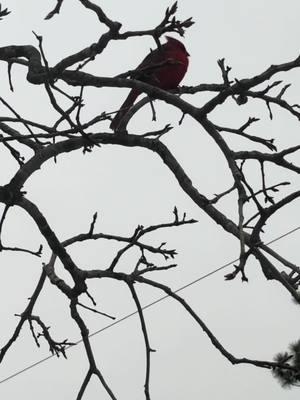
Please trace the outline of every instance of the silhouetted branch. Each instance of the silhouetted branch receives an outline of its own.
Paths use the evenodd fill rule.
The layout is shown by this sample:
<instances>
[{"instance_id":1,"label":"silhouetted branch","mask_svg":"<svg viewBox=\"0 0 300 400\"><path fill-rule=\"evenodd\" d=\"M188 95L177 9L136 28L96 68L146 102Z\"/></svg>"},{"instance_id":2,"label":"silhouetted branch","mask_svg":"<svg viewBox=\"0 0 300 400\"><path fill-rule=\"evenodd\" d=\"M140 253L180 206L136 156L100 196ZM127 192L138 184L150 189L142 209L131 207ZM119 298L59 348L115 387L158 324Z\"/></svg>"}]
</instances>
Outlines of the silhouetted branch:
<instances>
[{"instance_id":1,"label":"silhouetted branch","mask_svg":"<svg viewBox=\"0 0 300 400\"><path fill-rule=\"evenodd\" d=\"M170 32L183 36L186 30L194 23L191 18L182 20L177 17L178 2L168 7L156 26L146 30L121 31L122 22L112 20L101 6L90 0L78 0L84 8L93 12L105 31L86 47L59 59L53 67L46 57L41 36L35 34L39 48L29 45L10 45L0 48L0 59L8 64L8 87L13 92L12 77L12 65L16 64L27 70L27 81L32 84L45 86L50 110L58 112L53 121L46 124L24 118L16 111L15 107L1 97L0 101L14 116L0 116L0 145L9 151L8 156L18 162L18 170L11 175L9 182L0 187L0 201L5 207L0 222L0 251L24 252L36 256L41 256L42 246L36 252L20 247L3 246L1 233L8 209L19 206L29 215L52 252L49 262L45 265L38 284L11 337L0 351L0 362L18 337L26 320L37 346L42 335L49 345L52 354L65 354L65 349L72 344L66 341L56 342L51 336L48 328L39 316L33 315L33 309L46 278L62 292L70 303L71 318L76 322L81 334L89 364L88 370L76 398L82 399L91 377L96 374L111 399L117 399L98 368L90 342L88 327L78 311L78 306L107 318L115 319L110 315L98 310L95 299L89 291L88 280L108 278L125 283L129 288L139 315L146 351L145 396L149 400L150 360L151 349L142 306L134 285L141 283L160 290L180 304L202 329L219 352L233 364L248 364L269 369L285 384L297 385L299 381L299 366L294 362L299 351L299 343L286 353L278 355L274 362L236 357L226 349L208 327L184 299L165 285L145 277L150 273L172 269L176 264L167 264L177 256L177 250L166 248L166 242L155 244L144 243L146 235L168 228L194 224L196 220L188 218L175 207L171 221L147 226L138 225L131 236L123 236L96 231L97 213L94 214L87 231L61 241L38 206L24 197L23 186L45 163L61 154L71 153L77 150L90 151L93 146L115 145L127 148L136 147L150 150L162 166L170 171L175 182L194 204L206 214L212 221L239 241L239 262L230 273L225 275L225 280L232 280L240 273L243 281L247 281L246 269L248 258L252 255L256 258L266 279L278 281L299 304L300 267L273 250L262 242L260 236L270 217L300 197L300 191L295 190L278 201L271 195L289 182L269 185L267 162L289 171L300 174L300 167L287 160L290 155L295 157L300 148L298 144L278 152L273 140L245 133L259 118L251 117L237 129L211 123L210 114L229 100L233 100L236 109L255 98L266 104L271 120L276 113L276 105L300 120L300 105L289 103L284 97L290 85L276 79L276 74L293 70L300 67L300 56L289 62L272 66L250 78L233 80L228 76L232 68L225 64L225 58L217 60L221 73L221 83L203 83L189 87L185 86L168 92L140 80L145 73L149 73L149 67L126 71L114 77L97 76L84 72L83 68L103 53L112 42L138 37L151 36L159 50L163 34ZM179 110L182 117L179 122L180 128L186 125L186 116L191 118L200 127L198 131L209 136L224 159L232 180L231 187L210 200L203 191L201 183L194 185L189 175L161 138L172 129L170 124L156 131L143 131L137 136L127 131L128 122L141 107L150 102L153 121L157 118L153 103L157 100L161 100ZM98 88L111 87L134 89L147 96L130 108L120 126L118 134L95 130L96 123L110 120L115 111L101 111L86 120L82 109L87 98L86 87ZM98 269L80 269L73 260L66 248L71 245L85 241L102 239L118 242L122 247L115 252L110 263ZM233 151L222 132L232 133L251 141L252 146L259 144L268 148L272 153L265 153L257 151ZM124 254L132 247L138 250L130 273L116 272L116 268ZM229 218L227 214L216 207L218 201L232 192L235 215ZM187 95L202 93L211 95L200 106L190 103ZM247 170L251 160L258 161L255 171L261 178L257 188ZM70 286L54 266L58 258L73 280ZM50 19L61 11L63 0L56 0L55 6L44 19ZM81 294L86 294L92 303L90 307L78 301ZM0 20L10 12L0 6ZM23 157L23 148L35 153L31 156ZM166 262L162 266L152 255L158 255ZM165 62L151 66L150 70L162 68ZM214 164L213 159L211 164L204 164L208 174ZM71 95L73 87L78 87L76 96ZM245 228L252 228L251 234L246 233ZM262 195L269 206L263 205ZM42 332L36 333L36 325ZM100 253L99 263L103 263Z\"/></svg>"},{"instance_id":2,"label":"silhouetted branch","mask_svg":"<svg viewBox=\"0 0 300 400\"><path fill-rule=\"evenodd\" d=\"M9 12L7 8L3 9L2 10L2 6L0 3L0 21L6 16L10 14L10 10Z\"/></svg>"},{"instance_id":3,"label":"silhouetted branch","mask_svg":"<svg viewBox=\"0 0 300 400\"><path fill-rule=\"evenodd\" d=\"M91 346L89 338L89 332L87 328L85 323L78 312L77 307L77 300L71 300L70 305L71 316L77 324L81 332L82 339L84 344L89 363L89 371L80 389L77 399L81 399L85 389L91 377L94 373L98 377L106 391L109 397L113 400L117 400L117 399L108 385L106 381L97 366Z\"/></svg>"},{"instance_id":4,"label":"silhouetted branch","mask_svg":"<svg viewBox=\"0 0 300 400\"><path fill-rule=\"evenodd\" d=\"M146 400L150 400L149 384L150 380L150 360L151 352L155 351L150 347L150 346L147 329L141 304L138 297L134 287L133 282L128 281L128 285L135 303L137 308L140 320L142 332L144 337L146 352L146 368L145 381L144 388L145 396Z\"/></svg>"}]
</instances>

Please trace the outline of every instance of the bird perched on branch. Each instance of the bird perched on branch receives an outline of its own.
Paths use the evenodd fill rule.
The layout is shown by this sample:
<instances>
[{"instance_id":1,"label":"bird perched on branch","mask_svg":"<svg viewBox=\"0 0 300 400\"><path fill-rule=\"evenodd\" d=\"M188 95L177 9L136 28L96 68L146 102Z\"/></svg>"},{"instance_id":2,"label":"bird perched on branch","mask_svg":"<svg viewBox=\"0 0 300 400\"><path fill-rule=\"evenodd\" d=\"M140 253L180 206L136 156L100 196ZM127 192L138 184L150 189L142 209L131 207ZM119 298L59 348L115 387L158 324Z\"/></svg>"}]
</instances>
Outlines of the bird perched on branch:
<instances>
[{"instance_id":1,"label":"bird perched on branch","mask_svg":"<svg viewBox=\"0 0 300 400\"><path fill-rule=\"evenodd\" d=\"M169 90L177 88L177 87L184 77L188 67L188 58L189 54L183 44L178 40L168 36L166 36L167 42L155 50L150 52L138 67L133 75L135 78L141 81L165 90ZM112 121L110 126L113 130L117 129L122 119L134 103L136 99L141 93L138 89L132 89Z\"/></svg>"}]
</instances>

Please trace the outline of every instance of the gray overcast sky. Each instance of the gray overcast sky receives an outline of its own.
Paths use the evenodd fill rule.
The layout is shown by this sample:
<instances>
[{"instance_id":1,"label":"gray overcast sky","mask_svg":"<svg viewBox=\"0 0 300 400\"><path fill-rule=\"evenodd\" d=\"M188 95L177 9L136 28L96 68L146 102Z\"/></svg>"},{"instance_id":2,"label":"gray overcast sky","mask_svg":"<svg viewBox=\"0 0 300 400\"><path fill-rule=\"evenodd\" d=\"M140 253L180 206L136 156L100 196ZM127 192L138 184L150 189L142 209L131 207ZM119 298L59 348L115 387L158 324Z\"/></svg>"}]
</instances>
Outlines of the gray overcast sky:
<instances>
[{"instance_id":1,"label":"gray overcast sky","mask_svg":"<svg viewBox=\"0 0 300 400\"><path fill-rule=\"evenodd\" d=\"M178 269L162 274L160 280L174 289L238 257L238 243L208 219L179 188L173 177L154 155L142 150L106 146L84 156L81 152L59 157L58 163L48 162L27 183L25 189L30 199L36 202L61 240L87 230L94 212L99 211L98 231L129 236L138 224L158 223L172 219L173 206L199 220L199 224L157 234L152 237L153 243L168 242L168 247L178 249ZM185 44L191 56L189 70L182 84L191 85L222 81L216 59L224 57L232 69L232 76L238 78L250 77L262 71L271 64L292 61L299 53L300 21L300 1L256 0L245 2L234 0L219 0L203 1L179 0L179 15L185 18L192 16L196 23L186 34ZM154 349L151 384L153 399L238 399L249 400L264 398L275 400L299 398L299 389L283 390L267 371L249 366L232 366L215 349L202 331L178 305L168 300L149 309L146 314L151 344ZM228 350L238 357L271 360L275 353L286 349L291 341L299 339L299 311L283 288L275 283L265 281L257 264L251 259L248 269L250 283L224 282L222 271L185 290L182 294ZM37 44L31 30L43 36L45 50L51 66L62 58L95 42L104 30L92 12L85 10L77 0L65 0L61 13L50 21L42 20L55 4L55 0L1 0L1 4L13 12L0 23L0 46L16 44ZM149 108L142 109L129 125L136 133L158 128L171 121L176 128L164 140L189 174L195 185L209 197L228 188L232 182L224 160L211 141L190 118L179 128L176 123L182 116L169 106L156 102L158 122L152 123ZM101 370L119 399L139 400L143 398L144 364L144 349L138 318L134 317L92 338L92 342ZM75 399L88 365L83 348L80 344L68 352L68 360L54 358L0 386L0 399ZM49 254L47 250L41 260L15 254L1 254L2 279L0 284L1 324L0 345L6 343L17 321L14 314L22 311L37 282L42 262L47 262ZM270 122L265 104L250 102L245 106L237 109L233 104L226 105L214 113L214 121L225 126L239 127L251 115L263 119L252 132L276 139L279 149L299 143L299 121L274 108L274 120ZM25 117L48 123L56 118L42 89L26 83L24 67L13 66L14 94L8 91L6 64L0 63L1 95ZM108 2L96 0L110 17L123 23L124 30L153 28L159 21L172 1L112 0ZM111 76L135 67L154 44L150 38L138 38L114 43L85 70L96 75ZM54 338L76 341L80 335L70 319L68 306L57 289L48 284L35 310L51 328ZM91 289L100 309L118 317L134 310L134 305L126 288L115 282L93 282ZM46 343L37 350L27 327L0 367L0 380L48 354ZM9 215L5 236L7 243L37 248L41 240L36 228L21 210L13 210ZM106 267L113 256L116 246L106 242L75 246L70 251L75 261L85 268ZM86 93L84 115L89 118L103 111L116 110L127 93L126 89L88 89ZM299 225L299 201L271 220L264 237L266 242ZM292 235L277 242L273 247L298 265L300 230ZM291 103L299 103L299 70L279 77L292 84L287 97ZM0 185L7 183L18 167L1 151ZM298 188L300 180L277 169L269 172L269 185L288 179ZM95 378L88 388L84 399L108 398ZM84 313L91 332L107 325L109 321L99 316ZM144 304L162 295L158 292L139 286L138 291ZM231 197L219 206L233 218L237 218ZM236 148L249 149L253 145L227 136L229 144ZM187 98L195 105L203 105L204 95ZM122 265L126 270L135 257L131 253ZM248 171L256 180L258 170ZM105 131L109 128L106 124L98 128ZM5 109L1 107L1 115L8 115Z\"/></svg>"}]
</instances>

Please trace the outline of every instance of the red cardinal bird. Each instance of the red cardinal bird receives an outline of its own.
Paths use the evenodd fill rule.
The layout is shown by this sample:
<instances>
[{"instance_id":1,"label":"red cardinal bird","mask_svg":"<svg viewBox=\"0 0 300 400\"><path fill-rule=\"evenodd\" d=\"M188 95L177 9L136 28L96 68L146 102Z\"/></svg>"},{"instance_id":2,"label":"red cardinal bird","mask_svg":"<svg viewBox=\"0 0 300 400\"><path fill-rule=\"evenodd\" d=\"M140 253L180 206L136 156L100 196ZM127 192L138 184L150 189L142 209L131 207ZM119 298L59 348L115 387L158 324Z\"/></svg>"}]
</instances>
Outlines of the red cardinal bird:
<instances>
[{"instance_id":1,"label":"red cardinal bird","mask_svg":"<svg viewBox=\"0 0 300 400\"><path fill-rule=\"evenodd\" d=\"M159 48L151 52L146 57L137 68L137 71L141 70L141 74L137 79L162 89L167 90L175 89L183 79L188 67L188 58L189 54L182 43L178 40L167 36L167 42ZM113 130L117 129L121 121L129 109L134 103L141 92L133 88L112 121L110 126Z\"/></svg>"}]
</instances>

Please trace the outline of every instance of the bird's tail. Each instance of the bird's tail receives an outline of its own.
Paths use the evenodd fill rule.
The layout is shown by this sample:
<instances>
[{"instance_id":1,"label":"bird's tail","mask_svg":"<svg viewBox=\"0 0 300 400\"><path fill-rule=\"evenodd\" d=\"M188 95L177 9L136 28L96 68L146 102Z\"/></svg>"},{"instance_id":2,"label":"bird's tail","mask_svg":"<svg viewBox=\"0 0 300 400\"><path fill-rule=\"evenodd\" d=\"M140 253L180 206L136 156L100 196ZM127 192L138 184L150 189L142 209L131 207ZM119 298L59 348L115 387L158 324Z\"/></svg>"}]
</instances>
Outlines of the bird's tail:
<instances>
[{"instance_id":1,"label":"bird's tail","mask_svg":"<svg viewBox=\"0 0 300 400\"><path fill-rule=\"evenodd\" d=\"M122 105L110 124L110 128L114 130L116 130L118 127L121 121L130 108L131 108L139 94L139 91L132 89Z\"/></svg>"}]
</instances>

